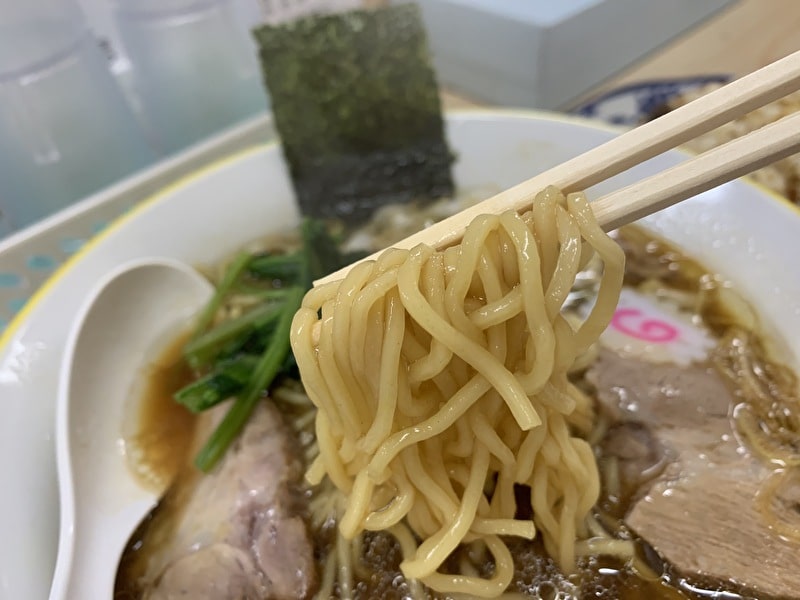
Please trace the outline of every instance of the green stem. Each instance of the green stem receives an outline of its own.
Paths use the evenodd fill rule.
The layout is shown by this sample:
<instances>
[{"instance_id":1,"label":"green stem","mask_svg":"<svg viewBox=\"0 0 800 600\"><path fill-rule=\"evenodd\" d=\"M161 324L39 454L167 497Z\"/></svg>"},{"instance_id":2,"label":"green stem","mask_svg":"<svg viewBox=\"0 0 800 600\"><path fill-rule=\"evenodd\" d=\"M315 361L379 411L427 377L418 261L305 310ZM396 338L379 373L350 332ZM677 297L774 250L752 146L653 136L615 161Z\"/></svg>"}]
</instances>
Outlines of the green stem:
<instances>
[{"instance_id":1,"label":"green stem","mask_svg":"<svg viewBox=\"0 0 800 600\"><path fill-rule=\"evenodd\" d=\"M193 412L199 413L240 392L250 379L252 373L258 362L258 356L248 355L242 355L235 358L223 361L216 365L214 371L189 384L174 394L175 400Z\"/></svg>"},{"instance_id":2,"label":"green stem","mask_svg":"<svg viewBox=\"0 0 800 600\"><path fill-rule=\"evenodd\" d=\"M289 283L296 282L301 268L301 257L296 253L290 254L274 254L258 256L252 259L247 268L248 274L252 277L264 280L278 280Z\"/></svg>"},{"instance_id":3,"label":"green stem","mask_svg":"<svg viewBox=\"0 0 800 600\"><path fill-rule=\"evenodd\" d=\"M217 428L211 435L195 459L195 464L200 470L207 472L213 468L243 428L265 389L267 389L283 366L290 351L290 333L292 320L301 303L304 292L303 288L297 287L289 291L273 336L266 350L260 359L248 386L234 401L233 405Z\"/></svg>"},{"instance_id":4,"label":"green stem","mask_svg":"<svg viewBox=\"0 0 800 600\"><path fill-rule=\"evenodd\" d=\"M243 252L236 256L226 271L214 295L201 313L196 324L192 339L196 339L206 331L213 321L214 317L222 304L228 292L233 286L239 278L241 274L251 260L251 254Z\"/></svg>"},{"instance_id":5,"label":"green stem","mask_svg":"<svg viewBox=\"0 0 800 600\"><path fill-rule=\"evenodd\" d=\"M222 346L231 340L242 334L251 332L255 329L263 327L276 320L280 315L282 304L271 302L253 309L241 316L221 323L216 327L192 339L184 348L184 356L191 367L196 370L207 364L216 356Z\"/></svg>"}]
</instances>

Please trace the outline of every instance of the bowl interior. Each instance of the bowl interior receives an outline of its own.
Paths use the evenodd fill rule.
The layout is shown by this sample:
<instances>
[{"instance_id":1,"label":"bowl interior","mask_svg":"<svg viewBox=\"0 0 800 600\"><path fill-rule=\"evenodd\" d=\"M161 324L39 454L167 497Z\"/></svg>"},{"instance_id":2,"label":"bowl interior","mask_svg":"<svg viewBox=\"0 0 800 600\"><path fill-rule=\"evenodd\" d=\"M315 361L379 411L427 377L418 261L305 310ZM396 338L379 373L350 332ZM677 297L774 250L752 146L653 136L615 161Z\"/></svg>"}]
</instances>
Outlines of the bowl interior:
<instances>
[{"instance_id":1,"label":"bowl interior","mask_svg":"<svg viewBox=\"0 0 800 600\"><path fill-rule=\"evenodd\" d=\"M41 598L48 594L58 540L59 518L55 453L53 445L53 413L62 350L72 320L94 283L123 262L151 255L174 258L200 266L214 264L258 237L293 226L298 218L286 169L277 145L256 148L217 164L163 191L107 230L64 267L11 326L0 341L0 398L6 413L0 424L0 472L5 473L6 493L0 495L0 579L8 598ZM791 257L800 253L800 212L746 182L735 181L644 220L648 228L680 245L687 253L731 281L758 309L767 324L781 333L791 363L800 353L800 278L792 277ZM586 121L539 113L490 111L452 114L448 119L448 136L458 158L454 173L461 191L481 197L519 182L616 136L615 130ZM589 191L590 197L680 162L685 156L672 151Z\"/></svg>"}]
</instances>

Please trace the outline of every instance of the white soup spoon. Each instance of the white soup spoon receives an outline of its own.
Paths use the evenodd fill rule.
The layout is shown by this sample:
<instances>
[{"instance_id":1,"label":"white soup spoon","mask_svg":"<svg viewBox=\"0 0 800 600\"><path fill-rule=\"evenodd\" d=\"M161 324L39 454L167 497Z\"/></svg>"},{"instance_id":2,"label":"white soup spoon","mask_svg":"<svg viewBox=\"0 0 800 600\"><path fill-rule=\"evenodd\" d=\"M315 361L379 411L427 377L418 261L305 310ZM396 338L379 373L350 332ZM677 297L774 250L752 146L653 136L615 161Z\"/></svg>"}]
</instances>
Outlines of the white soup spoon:
<instances>
[{"instance_id":1,"label":"white soup spoon","mask_svg":"<svg viewBox=\"0 0 800 600\"><path fill-rule=\"evenodd\" d=\"M58 555L49 600L111 599L121 553L134 530L156 504L163 490L150 489L141 482L129 467L124 453L123 434L124 419L131 417L128 401L142 372L169 334L179 334L214 293L211 284L191 267L171 259L151 258L135 260L119 266L96 287L79 313L67 339L59 382L55 429L60 498L60 533Z\"/></svg>"}]
</instances>

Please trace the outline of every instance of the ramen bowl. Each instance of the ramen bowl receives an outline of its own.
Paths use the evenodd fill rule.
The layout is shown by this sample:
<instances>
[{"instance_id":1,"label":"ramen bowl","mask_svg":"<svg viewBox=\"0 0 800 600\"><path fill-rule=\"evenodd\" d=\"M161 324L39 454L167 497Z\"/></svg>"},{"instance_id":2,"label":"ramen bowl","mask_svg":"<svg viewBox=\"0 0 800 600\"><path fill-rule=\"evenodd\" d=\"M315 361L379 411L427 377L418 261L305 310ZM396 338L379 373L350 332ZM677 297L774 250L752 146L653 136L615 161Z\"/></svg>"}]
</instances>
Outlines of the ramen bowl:
<instances>
[{"instance_id":1,"label":"ramen bowl","mask_svg":"<svg viewBox=\"0 0 800 600\"><path fill-rule=\"evenodd\" d=\"M5 332L0 342L0 403L6 412L0 423L0 463L6 491L0 498L0 596L11 598L44 598L48 593L55 563L60 519L54 436L54 403L66 337L83 302L95 284L122 263L147 256L173 258L201 267L216 264L252 241L292 226L299 219L287 170L278 145L253 147L188 177L146 201L99 235L52 277ZM800 253L800 214L792 205L743 180L728 183L646 219L641 223L652 232L667 239L714 272L726 277L757 310L768 330L779 332L787 363L795 367L800 350L800 278L793 276L792 258ZM458 158L453 171L460 192L480 199L515 184L617 136L619 130L585 120L544 113L508 111L470 111L447 116L447 136ZM673 150L587 191L591 198L679 163L686 156Z\"/></svg>"}]
</instances>

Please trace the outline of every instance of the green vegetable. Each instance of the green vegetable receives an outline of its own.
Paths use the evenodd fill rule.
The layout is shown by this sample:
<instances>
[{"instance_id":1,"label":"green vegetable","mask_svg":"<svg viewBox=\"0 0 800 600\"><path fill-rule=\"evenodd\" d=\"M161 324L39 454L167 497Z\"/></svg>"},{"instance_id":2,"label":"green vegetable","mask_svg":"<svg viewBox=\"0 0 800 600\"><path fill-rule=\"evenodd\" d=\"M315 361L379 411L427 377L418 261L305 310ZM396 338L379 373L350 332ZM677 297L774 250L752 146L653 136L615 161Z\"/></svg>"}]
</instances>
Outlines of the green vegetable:
<instances>
[{"instance_id":1,"label":"green vegetable","mask_svg":"<svg viewBox=\"0 0 800 600\"><path fill-rule=\"evenodd\" d=\"M175 399L186 407L192 412L197 413L212 407L241 391L250 379L250 377L258 362L258 356L243 355L232 359L224 360L217 364L213 372L201 378L186 386L175 394Z\"/></svg>"},{"instance_id":2,"label":"green vegetable","mask_svg":"<svg viewBox=\"0 0 800 600\"><path fill-rule=\"evenodd\" d=\"M202 376L176 393L174 398L193 412L201 412L231 397L235 399L229 411L195 459L198 468L207 472L213 467L244 426L257 402L279 375L296 376L296 363L290 350L289 337L290 325L306 291L312 286L313 281L356 260L360 255L341 255L336 241L323 222L307 219L301 225L303 248L291 254L239 255L233 262L199 322L198 329L184 348L184 357L195 370L204 370ZM240 295L245 294L263 301L240 317L223 322L208 330L215 313L231 294ZM267 290L247 284L245 279L262 277L282 287L278 290Z\"/></svg>"},{"instance_id":3,"label":"green vegetable","mask_svg":"<svg viewBox=\"0 0 800 600\"><path fill-rule=\"evenodd\" d=\"M273 112L302 212L308 216L344 218L352 223L366 218L380 205L422 198L431 199L454 192L450 168L454 158L445 141L439 96L418 7L406 4L380 10L311 17L275 27L266 25L255 31ZM290 254L239 255L231 264L184 351L188 363L203 376L176 394L176 399L196 413L234 396L232 407L194 460L202 471L211 470L243 428L260 398L280 375L294 375L297 368L288 343L292 319L313 281L350 263L356 256L342 256L323 222L308 219L302 224L303 249ZM211 327L218 310L233 294L246 294L262 303L242 316Z\"/></svg>"},{"instance_id":4,"label":"green vegetable","mask_svg":"<svg viewBox=\"0 0 800 600\"><path fill-rule=\"evenodd\" d=\"M220 354L222 348L236 338L249 337L255 329L259 329L269 325L277 319L280 313L281 302L271 301L255 308L240 317L223 322L216 327L200 335L193 337L189 343L184 347L184 356L190 366L194 369L198 369L209 364L214 358ZM283 293L284 299L287 294Z\"/></svg>"},{"instance_id":5,"label":"green vegetable","mask_svg":"<svg viewBox=\"0 0 800 600\"><path fill-rule=\"evenodd\" d=\"M296 252L291 254L270 254L254 257L247 266L247 274L257 279L268 280L278 280L282 282L297 282L302 268L302 260Z\"/></svg>"},{"instance_id":6,"label":"green vegetable","mask_svg":"<svg viewBox=\"0 0 800 600\"><path fill-rule=\"evenodd\" d=\"M290 343L289 338L291 323L295 313L300 306L305 290L297 286L290 291L282 308L275 332L266 350L256 365L248 385L236 399L233 405L217 428L212 434L195 459L195 465L202 471L209 471L224 454L228 447L241 431L266 388L270 385L284 364L290 352Z\"/></svg>"},{"instance_id":7,"label":"green vegetable","mask_svg":"<svg viewBox=\"0 0 800 600\"><path fill-rule=\"evenodd\" d=\"M251 256L247 253L240 253L231 263L225 273L222 280L218 286L214 295L209 303L204 309L199 318L192 339L194 340L204 333L210 325L228 293L235 284L251 259Z\"/></svg>"},{"instance_id":8,"label":"green vegetable","mask_svg":"<svg viewBox=\"0 0 800 600\"><path fill-rule=\"evenodd\" d=\"M450 171L453 158L445 139L440 99L419 9L415 4L404 4L381 9L313 16L277 26L265 25L255 30L265 80L271 99L272 109L301 210L305 215L324 218L337 217L354 223L366 219L381 205L421 198L432 199L453 193L453 183Z\"/></svg>"}]
</instances>

